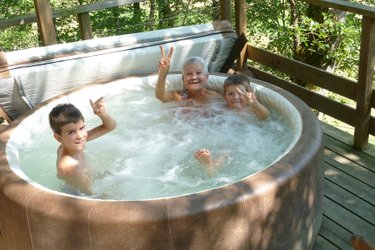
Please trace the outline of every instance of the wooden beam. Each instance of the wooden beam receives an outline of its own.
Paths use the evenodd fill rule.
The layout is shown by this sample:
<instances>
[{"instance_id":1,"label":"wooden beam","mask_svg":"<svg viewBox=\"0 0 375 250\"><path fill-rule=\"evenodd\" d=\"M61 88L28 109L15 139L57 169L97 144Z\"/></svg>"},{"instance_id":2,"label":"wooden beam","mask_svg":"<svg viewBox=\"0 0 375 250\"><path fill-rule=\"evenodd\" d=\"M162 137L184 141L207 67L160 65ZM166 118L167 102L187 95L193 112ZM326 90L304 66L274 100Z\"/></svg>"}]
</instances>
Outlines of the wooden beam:
<instances>
[{"instance_id":1,"label":"wooden beam","mask_svg":"<svg viewBox=\"0 0 375 250\"><path fill-rule=\"evenodd\" d=\"M247 7L246 0L235 0L235 4L236 30L238 36L239 36L243 34L246 38L247 36L246 13ZM244 47L239 56L237 60L237 70L240 71L244 71L246 67L247 63L246 62L246 47Z\"/></svg>"},{"instance_id":2,"label":"wooden beam","mask_svg":"<svg viewBox=\"0 0 375 250\"><path fill-rule=\"evenodd\" d=\"M0 48L0 78L6 78L10 77L10 73L8 68L8 64L4 51L3 52Z\"/></svg>"},{"instance_id":3,"label":"wooden beam","mask_svg":"<svg viewBox=\"0 0 375 250\"><path fill-rule=\"evenodd\" d=\"M7 123L11 123L12 121L12 120L8 115L1 105L0 106L0 117L4 118L4 119ZM1 133L1 129L6 128L3 126L7 126L5 125L6 123L2 124L0 126L0 131ZM2 126L4 127L1 127Z\"/></svg>"},{"instance_id":4,"label":"wooden beam","mask_svg":"<svg viewBox=\"0 0 375 250\"><path fill-rule=\"evenodd\" d=\"M127 5L140 2L142 2L145 0L103 0L105 1L101 1L89 4L83 5L57 10L53 12L54 16L54 18L85 13L105 9Z\"/></svg>"},{"instance_id":5,"label":"wooden beam","mask_svg":"<svg viewBox=\"0 0 375 250\"><path fill-rule=\"evenodd\" d=\"M143 2L145 0L108 0L106 1L102 1L89 4L83 5L62 9L52 11L52 15L53 19L57 18L62 17L84 13L105 9L122 6L130 4L139 2ZM13 26L22 25L37 22L37 18L35 14L29 14L27 15L19 16L5 20L0 20L0 28L7 28Z\"/></svg>"},{"instance_id":6,"label":"wooden beam","mask_svg":"<svg viewBox=\"0 0 375 250\"><path fill-rule=\"evenodd\" d=\"M37 22L37 18L35 14L29 14L27 15L19 16L7 19L0 20L0 29L3 29L14 26L23 25Z\"/></svg>"},{"instance_id":7,"label":"wooden beam","mask_svg":"<svg viewBox=\"0 0 375 250\"><path fill-rule=\"evenodd\" d=\"M88 13L82 13L78 14L78 20L80 29L81 39L84 40L92 39L93 37L92 29L90 19L90 14Z\"/></svg>"},{"instance_id":8,"label":"wooden beam","mask_svg":"<svg viewBox=\"0 0 375 250\"><path fill-rule=\"evenodd\" d=\"M4 51L3 52L0 48L0 67L7 66L7 61Z\"/></svg>"},{"instance_id":9,"label":"wooden beam","mask_svg":"<svg viewBox=\"0 0 375 250\"><path fill-rule=\"evenodd\" d=\"M49 45L56 44L57 42L57 38L55 29L53 21L51 8L48 0L34 0L34 2L38 24L39 31L42 42L45 45Z\"/></svg>"},{"instance_id":10,"label":"wooden beam","mask_svg":"<svg viewBox=\"0 0 375 250\"><path fill-rule=\"evenodd\" d=\"M303 2L309 3L315 5L326 7L349 12L361 15L368 17L375 18L375 8L361 4L353 2L340 0L303 0Z\"/></svg>"},{"instance_id":11,"label":"wooden beam","mask_svg":"<svg viewBox=\"0 0 375 250\"><path fill-rule=\"evenodd\" d=\"M231 23L232 16L231 13L231 8L232 10L231 4L231 0L220 0L220 4L221 18L223 20L227 20Z\"/></svg>"},{"instance_id":12,"label":"wooden beam","mask_svg":"<svg viewBox=\"0 0 375 250\"><path fill-rule=\"evenodd\" d=\"M358 81L357 96L356 103L357 101L356 114L356 122L354 134L354 147L360 150L364 150L368 146L369 133L369 129L371 113L371 106L372 88L375 60L375 19L366 17L363 17L362 22L361 43L359 65L359 72Z\"/></svg>"},{"instance_id":13,"label":"wooden beam","mask_svg":"<svg viewBox=\"0 0 375 250\"><path fill-rule=\"evenodd\" d=\"M236 23L235 27L236 27L237 34L239 37L242 33L246 36L247 36L246 23L246 9L247 7L246 0L235 0L235 11Z\"/></svg>"},{"instance_id":14,"label":"wooden beam","mask_svg":"<svg viewBox=\"0 0 375 250\"><path fill-rule=\"evenodd\" d=\"M248 44L247 47L247 56L249 59L266 66L270 67L275 70L285 73L289 75L305 81L311 84L315 85L333 92L356 101L357 93L357 84L356 82L336 75L310 65L305 64L296 60L291 59Z\"/></svg>"},{"instance_id":15,"label":"wooden beam","mask_svg":"<svg viewBox=\"0 0 375 250\"><path fill-rule=\"evenodd\" d=\"M252 71L256 78L267 82L275 85L281 88L290 92L298 97L304 101L308 106L346 123L354 127L355 121L355 110L351 107L340 103L329 98L309 90L298 85L279 78L273 75L266 72L260 70L254 67L247 67Z\"/></svg>"},{"instance_id":16,"label":"wooden beam","mask_svg":"<svg viewBox=\"0 0 375 250\"><path fill-rule=\"evenodd\" d=\"M373 117L371 117L370 120L369 132L370 134L375 136L375 118Z\"/></svg>"}]
</instances>

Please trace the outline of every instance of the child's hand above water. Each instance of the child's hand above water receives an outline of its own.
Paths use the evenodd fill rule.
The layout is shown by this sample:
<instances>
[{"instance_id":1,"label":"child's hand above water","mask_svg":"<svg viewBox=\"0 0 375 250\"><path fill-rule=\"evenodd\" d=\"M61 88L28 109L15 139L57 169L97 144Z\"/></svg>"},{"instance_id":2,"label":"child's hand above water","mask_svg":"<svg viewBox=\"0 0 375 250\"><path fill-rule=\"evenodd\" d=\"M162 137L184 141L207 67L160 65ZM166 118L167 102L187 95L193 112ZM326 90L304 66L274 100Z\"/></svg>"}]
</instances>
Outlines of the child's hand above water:
<instances>
[{"instance_id":1,"label":"child's hand above water","mask_svg":"<svg viewBox=\"0 0 375 250\"><path fill-rule=\"evenodd\" d=\"M239 94L243 96L244 96L246 103L247 106L253 106L257 104L257 100L255 96L251 91L247 92L243 90L242 89L237 87L238 88L236 88Z\"/></svg>"},{"instance_id":2,"label":"child's hand above water","mask_svg":"<svg viewBox=\"0 0 375 250\"><path fill-rule=\"evenodd\" d=\"M90 99L90 104L93 110L94 114L99 115L105 112L105 104L103 100L104 97L102 97L100 98L94 102Z\"/></svg>"}]
</instances>

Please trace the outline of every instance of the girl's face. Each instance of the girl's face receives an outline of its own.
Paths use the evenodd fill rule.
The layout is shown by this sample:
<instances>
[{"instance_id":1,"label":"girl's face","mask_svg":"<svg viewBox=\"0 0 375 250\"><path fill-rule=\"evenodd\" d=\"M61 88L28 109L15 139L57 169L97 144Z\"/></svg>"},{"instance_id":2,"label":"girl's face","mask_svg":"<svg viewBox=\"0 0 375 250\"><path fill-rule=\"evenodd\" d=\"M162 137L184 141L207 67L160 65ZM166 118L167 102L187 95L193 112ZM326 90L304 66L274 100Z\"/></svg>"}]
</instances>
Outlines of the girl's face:
<instances>
[{"instance_id":1,"label":"girl's face","mask_svg":"<svg viewBox=\"0 0 375 250\"><path fill-rule=\"evenodd\" d=\"M251 92L246 92L246 90L245 86L241 85L229 85L226 90L225 97L226 102L229 108L239 109L243 109L247 106L246 101L246 95L251 94Z\"/></svg>"},{"instance_id":2,"label":"girl's face","mask_svg":"<svg viewBox=\"0 0 375 250\"><path fill-rule=\"evenodd\" d=\"M54 135L57 141L59 141L65 149L74 152L82 151L84 148L87 140L88 134L86 130L84 121L80 120L76 123L69 123L61 127L61 135L55 134Z\"/></svg>"},{"instance_id":3,"label":"girl's face","mask_svg":"<svg viewBox=\"0 0 375 250\"><path fill-rule=\"evenodd\" d=\"M188 90L192 92L194 92L200 90L204 88L208 80L208 74L204 72L204 66L199 63L193 63L185 66L183 75L183 79L184 87Z\"/></svg>"}]
</instances>

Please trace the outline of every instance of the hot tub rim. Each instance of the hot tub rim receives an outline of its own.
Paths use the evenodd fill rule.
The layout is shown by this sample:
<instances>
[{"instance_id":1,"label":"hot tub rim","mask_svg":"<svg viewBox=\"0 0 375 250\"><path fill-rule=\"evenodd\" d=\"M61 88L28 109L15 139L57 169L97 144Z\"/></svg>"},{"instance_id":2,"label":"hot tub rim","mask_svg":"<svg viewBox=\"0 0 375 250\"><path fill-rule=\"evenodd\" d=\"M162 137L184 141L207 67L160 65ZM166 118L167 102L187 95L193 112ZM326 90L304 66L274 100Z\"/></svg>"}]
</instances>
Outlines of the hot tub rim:
<instances>
[{"instance_id":1,"label":"hot tub rim","mask_svg":"<svg viewBox=\"0 0 375 250\"><path fill-rule=\"evenodd\" d=\"M153 202L160 200L167 201L173 199L194 199L194 196L208 196L214 191L218 189L231 189L237 187L235 193L239 194L238 198L233 200L242 199L241 194L237 189L240 182L251 182L251 179L256 179L262 175L272 176L276 173L283 173L277 177L272 184L267 181L260 184L271 188L283 183L288 177L302 171L304 166L301 161L312 161L321 150L322 146L322 133L320 124L317 118L306 104L302 100L291 93L269 83L256 79L251 79L256 83L264 86L276 92L288 100L298 111L302 118L302 133L298 139L288 152L275 162L261 171L250 175L236 182L232 183L212 189L200 191L196 193L170 197L163 197L154 199L138 200L114 200L112 199L106 200L75 196L66 194L48 189L41 189L18 176L9 165L6 159L1 159L1 162L5 162L0 170L0 187L4 186L7 181L9 173L13 173L12 179L13 184L19 184L31 190L27 193L37 194L50 193L61 196L63 196L67 199L73 199L85 200L92 203L103 202L117 203L118 202ZM43 102L38 106L22 115L12 122L5 130L0 133L0 143L1 141L0 154L6 154L6 144L10 137L13 130L27 117L31 115L45 105L53 100L58 99L66 93ZM290 151L295 151L301 143L313 144L308 147L310 152L309 157L302 160L300 157L293 157L289 155ZM303 132L308 126L311 131L310 134L314 135L314 140L303 137ZM68 92L69 93L78 91L83 88L88 88L97 85L97 83L93 83ZM207 211L205 207L201 207L201 211ZM284 168L287 164L291 168ZM20 205L26 201L19 201ZM212 209L217 208L217 206L212 206ZM259 193L256 189L253 193ZM308 112L301 112L309 110ZM1 190L3 194L3 187Z\"/></svg>"}]
</instances>

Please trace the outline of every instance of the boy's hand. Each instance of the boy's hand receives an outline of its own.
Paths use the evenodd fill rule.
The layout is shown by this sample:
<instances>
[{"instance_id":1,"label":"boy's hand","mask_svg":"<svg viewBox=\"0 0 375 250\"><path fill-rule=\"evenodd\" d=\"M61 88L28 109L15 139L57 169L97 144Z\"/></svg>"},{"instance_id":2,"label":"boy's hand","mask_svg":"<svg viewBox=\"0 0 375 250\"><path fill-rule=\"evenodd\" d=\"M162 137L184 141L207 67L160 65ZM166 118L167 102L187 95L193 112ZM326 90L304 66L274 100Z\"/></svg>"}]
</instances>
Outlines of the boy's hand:
<instances>
[{"instance_id":1,"label":"boy's hand","mask_svg":"<svg viewBox=\"0 0 375 250\"><path fill-rule=\"evenodd\" d=\"M95 114L97 115L102 113L105 112L105 104L103 100L104 97L102 97L100 98L94 102L90 99L90 103L94 113Z\"/></svg>"},{"instance_id":2,"label":"boy's hand","mask_svg":"<svg viewBox=\"0 0 375 250\"><path fill-rule=\"evenodd\" d=\"M248 92L244 91L241 89L237 87L237 90L239 94L244 95L246 100L246 104L249 106L251 106L255 105L257 101L255 95L250 91Z\"/></svg>"},{"instance_id":3,"label":"boy's hand","mask_svg":"<svg viewBox=\"0 0 375 250\"><path fill-rule=\"evenodd\" d=\"M160 45L161 54L161 58L159 62L158 67L159 71L164 71L162 70L169 71L170 65L170 61L173 54L174 49L172 46L170 49L167 56L166 57L164 49L162 45Z\"/></svg>"}]
</instances>

